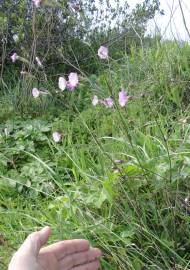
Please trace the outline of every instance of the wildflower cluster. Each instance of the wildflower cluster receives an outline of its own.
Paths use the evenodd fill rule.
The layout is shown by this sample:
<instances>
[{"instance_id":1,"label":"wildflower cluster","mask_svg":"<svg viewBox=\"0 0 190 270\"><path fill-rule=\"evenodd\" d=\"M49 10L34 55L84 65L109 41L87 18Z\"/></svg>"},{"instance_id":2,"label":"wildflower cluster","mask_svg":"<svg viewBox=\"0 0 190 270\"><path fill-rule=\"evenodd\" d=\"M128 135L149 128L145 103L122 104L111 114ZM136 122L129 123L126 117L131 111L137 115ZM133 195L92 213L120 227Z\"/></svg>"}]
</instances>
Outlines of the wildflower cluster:
<instances>
[{"instance_id":1,"label":"wildflower cluster","mask_svg":"<svg viewBox=\"0 0 190 270\"><path fill-rule=\"evenodd\" d=\"M67 80L64 76L60 76L58 79L58 86L61 91L63 91L66 89L69 91L74 91L77 87L79 84L79 77L77 73L76 72L72 72L68 75L68 79ZM114 98L108 97L103 99L99 99L98 96L94 95L92 102L93 106L98 106L96 105L100 104L104 105L106 108L110 108L114 107L115 103L113 99ZM129 97L124 89L120 89L118 101L121 107L125 107L130 97ZM103 60L105 60L109 58L108 52L109 54L108 48L105 46L100 46L97 53L99 58ZM38 88L34 87L31 93L34 99L38 99L41 95L46 94L50 94L47 90L43 91L39 90ZM61 141L62 135L58 132L53 132L53 140L57 143ZM20 59L21 60L22 58L18 56L16 52L14 52L10 57L13 63ZM43 68L43 65L39 57L35 57L36 64L38 67ZM39 7L42 1L38 0L33 0L35 7ZM23 70L21 73L24 74Z\"/></svg>"},{"instance_id":2,"label":"wildflower cluster","mask_svg":"<svg viewBox=\"0 0 190 270\"><path fill-rule=\"evenodd\" d=\"M92 100L92 104L93 106L97 106L98 104L102 104L107 108L112 108L114 105L114 100L110 97L104 99L100 99L95 95ZM121 89L120 93L119 91L119 95L118 102L121 107L125 107L125 106L128 102L131 97L127 95L126 91L124 89Z\"/></svg>"},{"instance_id":3,"label":"wildflower cluster","mask_svg":"<svg viewBox=\"0 0 190 270\"><path fill-rule=\"evenodd\" d=\"M63 91L67 88L68 90L73 91L75 90L79 83L79 81L78 74L74 72L71 72L68 77L68 81L65 81L67 80L63 77L59 77L59 80L58 85L61 91Z\"/></svg>"}]
</instances>

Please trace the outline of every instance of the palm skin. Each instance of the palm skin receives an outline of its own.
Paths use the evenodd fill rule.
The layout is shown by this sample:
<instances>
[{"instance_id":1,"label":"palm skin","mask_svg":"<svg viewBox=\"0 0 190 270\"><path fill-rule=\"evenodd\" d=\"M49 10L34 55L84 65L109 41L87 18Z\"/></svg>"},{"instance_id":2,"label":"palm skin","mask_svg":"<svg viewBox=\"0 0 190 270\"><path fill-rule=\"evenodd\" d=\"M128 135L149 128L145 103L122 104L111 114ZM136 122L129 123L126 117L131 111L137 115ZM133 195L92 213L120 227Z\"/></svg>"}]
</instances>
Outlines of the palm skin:
<instances>
[{"instance_id":1,"label":"palm skin","mask_svg":"<svg viewBox=\"0 0 190 270\"><path fill-rule=\"evenodd\" d=\"M51 232L49 227L47 227L40 231L41 232L32 233L26 240L14 256L9 266L9 270L96 270L99 268L99 264L98 259L101 255L100 250L95 248L91 248L88 241L84 240L72 240L62 241L46 247L42 249L42 247L47 241Z\"/></svg>"}]
</instances>

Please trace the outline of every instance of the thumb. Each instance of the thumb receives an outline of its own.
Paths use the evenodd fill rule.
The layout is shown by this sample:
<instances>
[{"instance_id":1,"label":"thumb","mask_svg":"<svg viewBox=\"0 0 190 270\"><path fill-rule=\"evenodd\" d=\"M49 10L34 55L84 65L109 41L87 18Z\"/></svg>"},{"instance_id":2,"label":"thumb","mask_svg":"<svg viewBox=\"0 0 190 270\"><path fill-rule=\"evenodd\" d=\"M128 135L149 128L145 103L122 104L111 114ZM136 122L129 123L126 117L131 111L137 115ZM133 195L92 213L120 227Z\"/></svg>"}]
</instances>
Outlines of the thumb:
<instances>
[{"instance_id":1,"label":"thumb","mask_svg":"<svg viewBox=\"0 0 190 270\"><path fill-rule=\"evenodd\" d=\"M46 244L51 233L51 231L50 227L46 227L41 230L42 231L35 232L29 235L19 250L19 253L23 255L23 254L36 257L38 256L40 250L44 244Z\"/></svg>"}]
</instances>

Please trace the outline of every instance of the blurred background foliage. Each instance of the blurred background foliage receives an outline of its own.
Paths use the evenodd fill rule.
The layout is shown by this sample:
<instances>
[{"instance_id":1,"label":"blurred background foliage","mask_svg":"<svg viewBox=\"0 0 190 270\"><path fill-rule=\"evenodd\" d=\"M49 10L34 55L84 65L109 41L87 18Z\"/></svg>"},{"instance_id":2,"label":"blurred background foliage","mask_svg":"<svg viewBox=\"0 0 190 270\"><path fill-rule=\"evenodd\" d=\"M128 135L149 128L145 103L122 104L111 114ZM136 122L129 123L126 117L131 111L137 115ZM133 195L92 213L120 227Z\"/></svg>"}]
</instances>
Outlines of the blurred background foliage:
<instances>
[{"instance_id":1,"label":"blurred background foliage","mask_svg":"<svg viewBox=\"0 0 190 270\"><path fill-rule=\"evenodd\" d=\"M35 8L31 0L0 0L0 37L1 43L0 52L1 58L0 62L1 66L1 80L3 74L8 68L10 71L10 55L15 52L20 56L28 60L30 65L26 66L23 62L22 69L30 69L37 55L42 60L46 72L52 74L60 70L68 73L73 66L89 74L97 73L97 69L98 65L96 57L97 48L102 44L109 46L113 53L111 57L119 59L120 48L125 49L129 54L131 44L140 45L145 36L148 21L152 19L157 12L162 12L160 9L160 4L158 0L145 0L142 4L138 4L135 9L130 10L127 1L122 1L122 5L119 0L114 1L114 5L107 0L91 1L76 1L56 0L58 1L43 0L40 8Z\"/></svg>"}]
</instances>

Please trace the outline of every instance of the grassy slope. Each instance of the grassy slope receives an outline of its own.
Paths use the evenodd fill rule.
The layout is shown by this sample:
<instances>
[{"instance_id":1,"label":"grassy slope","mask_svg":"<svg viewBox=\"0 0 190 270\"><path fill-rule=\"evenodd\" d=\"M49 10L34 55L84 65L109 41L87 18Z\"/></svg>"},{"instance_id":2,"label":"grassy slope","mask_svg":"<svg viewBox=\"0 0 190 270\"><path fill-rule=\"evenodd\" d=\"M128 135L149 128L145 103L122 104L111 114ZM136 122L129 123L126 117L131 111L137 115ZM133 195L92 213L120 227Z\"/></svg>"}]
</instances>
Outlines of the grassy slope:
<instances>
[{"instance_id":1,"label":"grassy slope","mask_svg":"<svg viewBox=\"0 0 190 270\"><path fill-rule=\"evenodd\" d=\"M24 120L20 119L5 121L1 125L0 142L1 154L0 230L2 234L0 238L0 256L4 270L11 254L30 231L45 225L52 225L53 235L51 240L84 237L103 250L105 256L102 262L103 269L189 269L190 250L189 205L188 198L190 190L189 177L190 169L189 106L189 88L190 72L189 57L190 49L187 45L180 47L172 43L166 43L138 52L132 49L131 56L120 63L114 61L110 63L111 77L109 72L101 75L87 95L81 94L88 90L83 86L79 89L77 101L70 104L70 110L55 119L49 118L45 120ZM99 106L93 109L89 97L95 93L102 97L113 95L116 100L120 85L127 87L127 91L134 97L129 103L126 109L106 109ZM52 130L58 130L64 134L62 142L58 144L53 143L51 136ZM123 159L123 164L114 164L114 160ZM8 128L9 136L4 135L4 128Z\"/></svg>"}]
</instances>

